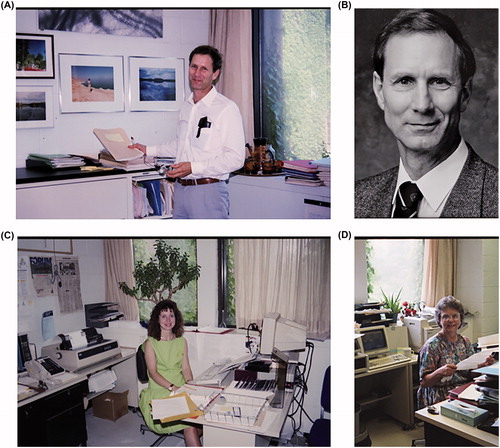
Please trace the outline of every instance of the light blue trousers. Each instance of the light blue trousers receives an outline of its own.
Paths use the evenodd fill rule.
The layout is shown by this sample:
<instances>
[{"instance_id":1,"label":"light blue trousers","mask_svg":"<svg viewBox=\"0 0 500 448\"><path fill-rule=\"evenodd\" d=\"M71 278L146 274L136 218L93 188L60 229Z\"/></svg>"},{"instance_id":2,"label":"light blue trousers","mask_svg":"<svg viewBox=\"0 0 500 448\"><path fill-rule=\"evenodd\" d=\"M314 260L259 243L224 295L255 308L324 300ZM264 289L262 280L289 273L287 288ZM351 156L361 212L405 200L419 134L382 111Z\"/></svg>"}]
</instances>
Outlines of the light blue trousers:
<instances>
[{"instance_id":1,"label":"light blue trousers","mask_svg":"<svg viewBox=\"0 0 500 448\"><path fill-rule=\"evenodd\" d=\"M174 208L173 219L225 219L229 218L229 194L226 182L223 181L210 184L184 186L176 182L174 188Z\"/></svg>"}]
</instances>

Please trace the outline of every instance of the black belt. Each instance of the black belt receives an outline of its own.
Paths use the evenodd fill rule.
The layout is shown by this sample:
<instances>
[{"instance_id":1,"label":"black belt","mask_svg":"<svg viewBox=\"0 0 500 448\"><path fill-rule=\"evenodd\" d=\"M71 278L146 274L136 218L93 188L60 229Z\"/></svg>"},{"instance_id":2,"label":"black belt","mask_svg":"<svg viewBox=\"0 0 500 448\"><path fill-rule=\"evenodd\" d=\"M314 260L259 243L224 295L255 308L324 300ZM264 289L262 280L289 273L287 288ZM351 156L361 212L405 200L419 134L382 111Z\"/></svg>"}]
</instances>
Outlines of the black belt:
<instances>
[{"instance_id":1,"label":"black belt","mask_svg":"<svg viewBox=\"0 0 500 448\"><path fill-rule=\"evenodd\" d=\"M181 185L185 186L200 185L216 183L220 181L219 179L211 178L190 179L181 179L179 178L175 180L181 184Z\"/></svg>"}]
</instances>

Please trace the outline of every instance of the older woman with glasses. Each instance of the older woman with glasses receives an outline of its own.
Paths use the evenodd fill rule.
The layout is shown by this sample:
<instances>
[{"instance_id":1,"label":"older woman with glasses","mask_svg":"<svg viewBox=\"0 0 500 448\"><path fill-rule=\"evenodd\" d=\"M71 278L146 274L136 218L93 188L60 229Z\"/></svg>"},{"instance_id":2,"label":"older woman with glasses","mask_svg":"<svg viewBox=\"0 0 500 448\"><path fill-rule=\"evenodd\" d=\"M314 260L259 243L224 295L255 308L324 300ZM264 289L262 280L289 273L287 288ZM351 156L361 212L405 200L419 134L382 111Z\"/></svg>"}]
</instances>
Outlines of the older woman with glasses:
<instances>
[{"instance_id":1,"label":"older woman with glasses","mask_svg":"<svg viewBox=\"0 0 500 448\"><path fill-rule=\"evenodd\" d=\"M450 295L441 299L435 307L435 319L441 330L435 335L427 340L420 350L420 363L419 367L420 385L417 393L418 409L423 408L447 399L449 390L466 383L472 380L470 371L457 370L457 364L473 354L474 350L469 339L459 334L457 330L463 326L465 314L464 309L460 301ZM490 355L485 362L477 367L493 364L494 360Z\"/></svg>"}]
</instances>

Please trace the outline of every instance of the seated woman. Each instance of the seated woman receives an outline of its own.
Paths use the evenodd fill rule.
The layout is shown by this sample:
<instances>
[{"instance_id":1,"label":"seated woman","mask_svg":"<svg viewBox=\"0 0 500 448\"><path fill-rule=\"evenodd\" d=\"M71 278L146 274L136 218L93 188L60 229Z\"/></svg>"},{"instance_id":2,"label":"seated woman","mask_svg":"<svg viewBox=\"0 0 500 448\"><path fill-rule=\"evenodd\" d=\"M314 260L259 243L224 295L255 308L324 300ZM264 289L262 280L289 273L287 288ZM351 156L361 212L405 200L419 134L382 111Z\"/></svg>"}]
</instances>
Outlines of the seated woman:
<instances>
[{"instance_id":1,"label":"seated woman","mask_svg":"<svg viewBox=\"0 0 500 448\"><path fill-rule=\"evenodd\" d=\"M183 430L186 446L200 446L200 433L197 427L177 422L163 424L152 419L150 403L151 399L161 399L169 396L171 392L178 389L187 382L194 379L189 362L187 341L182 337L184 329L182 315L175 302L168 300L163 300L156 305L152 312L148 327L148 339L144 342L143 347L149 378L148 387L141 392L139 405L146 424L155 432L160 434L177 432Z\"/></svg>"},{"instance_id":2,"label":"seated woman","mask_svg":"<svg viewBox=\"0 0 500 448\"><path fill-rule=\"evenodd\" d=\"M471 371L457 371L457 364L475 353L469 339L459 334L458 330L463 324L465 315L463 307L459 300L449 295L441 299L435 307L435 315L436 323L442 328L437 334L427 340L420 350L420 363L419 368L420 386L417 392L418 409L423 408L447 399L449 390L472 381ZM477 366L481 367L493 364L494 360L490 355L483 364Z\"/></svg>"}]
</instances>

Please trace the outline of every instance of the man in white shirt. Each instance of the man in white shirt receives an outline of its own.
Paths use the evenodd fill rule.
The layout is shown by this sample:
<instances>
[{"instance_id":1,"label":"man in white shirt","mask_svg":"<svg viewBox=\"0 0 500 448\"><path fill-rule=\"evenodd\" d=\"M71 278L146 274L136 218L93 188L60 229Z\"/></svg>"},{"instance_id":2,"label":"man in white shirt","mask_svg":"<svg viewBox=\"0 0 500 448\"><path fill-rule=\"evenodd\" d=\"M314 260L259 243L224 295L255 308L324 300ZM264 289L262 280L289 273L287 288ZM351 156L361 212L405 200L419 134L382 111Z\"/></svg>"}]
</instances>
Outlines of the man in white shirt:
<instances>
[{"instance_id":1,"label":"man in white shirt","mask_svg":"<svg viewBox=\"0 0 500 448\"><path fill-rule=\"evenodd\" d=\"M431 10L404 10L384 26L377 36L374 53L373 89L379 106L384 112L385 122L396 138L400 157L399 166L377 175L355 182L355 216L360 218L469 217L498 217L498 170L480 159L459 133L460 116L465 110L470 99L475 65L473 52L452 20L444 14Z\"/></svg>"},{"instance_id":2,"label":"man in white shirt","mask_svg":"<svg viewBox=\"0 0 500 448\"><path fill-rule=\"evenodd\" d=\"M175 157L175 162L166 175L176 181L174 189L174 218L188 218L211 219L229 217L229 196L227 186L230 173L243 167L245 155L245 143L241 116L237 105L217 91L214 84L220 73L222 62L222 58L218 50L206 45L195 48L191 53L189 60L189 81L192 92L180 111L177 138L173 141L162 145L148 146L137 144L130 146L140 150L149 156Z\"/></svg>"}]
</instances>

